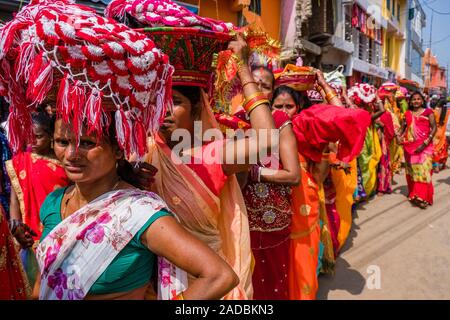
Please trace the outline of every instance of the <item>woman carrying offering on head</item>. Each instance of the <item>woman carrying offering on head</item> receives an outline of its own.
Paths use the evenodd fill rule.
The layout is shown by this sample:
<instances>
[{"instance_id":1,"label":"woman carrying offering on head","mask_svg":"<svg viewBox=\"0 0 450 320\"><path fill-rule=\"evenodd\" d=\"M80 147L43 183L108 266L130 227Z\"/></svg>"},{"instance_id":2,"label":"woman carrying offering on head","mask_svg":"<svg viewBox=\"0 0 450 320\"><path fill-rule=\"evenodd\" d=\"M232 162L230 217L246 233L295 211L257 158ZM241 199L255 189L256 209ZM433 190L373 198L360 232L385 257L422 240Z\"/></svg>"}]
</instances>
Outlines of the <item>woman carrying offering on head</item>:
<instances>
[{"instance_id":1,"label":"woman carrying offering on head","mask_svg":"<svg viewBox=\"0 0 450 320\"><path fill-rule=\"evenodd\" d=\"M36 253L40 271L33 295L42 299L72 300L91 299L143 299L152 278L158 276L158 294L160 299L219 299L237 285L238 279L227 263L203 243L184 230L164 201L155 194L137 189L138 181L124 156L134 153L144 157L147 135L157 130L165 108L171 102L165 88L171 79L172 67L163 53L155 48L152 41L125 26L99 16L93 10L64 1L39 3L35 1L26 7L0 31L0 35L13 41L0 41L5 46L0 49L1 75L6 83L12 111L10 127L14 150L31 140L32 121L27 108L34 110L43 102L56 105L56 121L54 137L54 151L73 185L50 193L41 206L40 219L44 228ZM123 69L121 79L112 76L112 65ZM16 55L21 55L30 65L15 64ZM195 279L188 288L186 273L194 275ZM12 38L8 30L20 30L20 36ZM27 81L27 76L31 78L39 74L39 81ZM126 76L123 62L135 66L126 68ZM152 273L158 263L158 275ZM76 18L77 24L65 23ZM20 37L32 40L29 44ZM31 51L37 57L28 57ZM29 45L35 46L30 50L26 50ZM57 39L58 47L52 45ZM92 24L97 27L87 30Z\"/></svg>"}]
</instances>

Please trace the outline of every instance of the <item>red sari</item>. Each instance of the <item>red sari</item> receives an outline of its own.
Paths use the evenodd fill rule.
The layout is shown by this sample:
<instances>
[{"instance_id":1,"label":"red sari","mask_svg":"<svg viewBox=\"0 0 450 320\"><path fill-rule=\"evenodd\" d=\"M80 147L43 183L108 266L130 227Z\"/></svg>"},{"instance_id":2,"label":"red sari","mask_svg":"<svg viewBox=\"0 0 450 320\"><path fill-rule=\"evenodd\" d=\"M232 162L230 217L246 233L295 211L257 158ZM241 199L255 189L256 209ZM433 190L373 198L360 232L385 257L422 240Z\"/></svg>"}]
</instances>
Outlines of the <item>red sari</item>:
<instances>
[{"instance_id":1,"label":"red sari","mask_svg":"<svg viewBox=\"0 0 450 320\"><path fill-rule=\"evenodd\" d=\"M254 291L254 299L259 300L289 300L288 288L288 284L290 237L290 227L292 214L291 205L291 188L287 186L268 183L249 182L243 190L243 194L248 213L251 239L251 246L255 261L255 267L253 273L252 279ZM273 114L276 127L279 128L290 120L287 114L279 111Z\"/></svg>"},{"instance_id":2,"label":"red sari","mask_svg":"<svg viewBox=\"0 0 450 320\"><path fill-rule=\"evenodd\" d=\"M20 260L19 255L15 246L13 237L10 232L3 208L0 206L0 300L26 300L31 294L31 290L24 272L22 264Z\"/></svg>"},{"instance_id":3,"label":"red sari","mask_svg":"<svg viewBox=\"0 0 450 320\"><path fill-rule=\"evenodd\" d=\"M416 116L410 111L405 112L405 118L407 125L407 130L404 144L406 167L406 175L409 192L408 198L411 200L416 200L427 203L432 206L433 200L432 167L433 144L429 144L421 153L416 153L417 148L429 137L431 131L431 127L429 119L429 115L434 112L430 109L425 109L420 115Z\"/></svg>"},{"instance_id":4,"label":"red sari","mask_svg":"<svg viewBox=\"0 0 450 320\"><path fill-rule=\"evenodd\" d=\"M24 152L16 155L11 160L6 162L7 171L11 181L11 184L18 197L23 222L29 226L37 233L35 240L39 240L42 232L42 226L39 216L40 208L47 195L57 189L67 186L69 182L64 170L59 161L32 153L28 152Z\"/></svg>"}]
</instances>

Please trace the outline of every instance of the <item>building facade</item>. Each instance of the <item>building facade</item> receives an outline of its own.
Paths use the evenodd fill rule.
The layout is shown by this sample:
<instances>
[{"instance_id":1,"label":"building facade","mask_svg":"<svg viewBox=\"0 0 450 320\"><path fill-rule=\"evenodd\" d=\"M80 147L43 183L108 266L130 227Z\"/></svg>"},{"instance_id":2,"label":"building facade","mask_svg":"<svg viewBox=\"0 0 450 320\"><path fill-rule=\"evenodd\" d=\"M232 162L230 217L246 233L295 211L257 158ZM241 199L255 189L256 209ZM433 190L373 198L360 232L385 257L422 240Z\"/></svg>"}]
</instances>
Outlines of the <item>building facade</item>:
<instances>
[{"instance_id":1,"label":"building facade","mask_svg":"<svg viewBox=\"0 0 450 320\"><path fill-rule=\"evenodd\" d=\"M406 74L405 59L406 61L406 24L408 16L407 14L408 8L408 0L383 0L383 4L382 13L387 22L387 27L384 31L383 60L382 64L387 70L389 75L388 80L392 82L396 82L396 80L405 78Z\"/></svg>"},{"instance_id":2,"label":"building facade","mask_svg":"<svg viewBox=\"0 0 450 320\"><path fill-rule=\"evenodd\" d=\"M406 43L405 79L417 83L420 89L425 87L424 76L422 68L423 66L423 58L425 53L423 47L423 31L426 26L426 15L418 0L408 0L408 18L406 22L406 34L407 38Z\"/></svg>"},{"instance_id":3,"label":"building facade","mask_svg":"<svg viewBox=\"0 0 450 320\"><path fill-rule=\"evenodd\" d=\"M447 96L447 72L446 68L440 66L437 57L433 55L431 49L427 48L423 60L423 65L422 70L424 75L425 81L425 91L430 95Z\"/></svg>"}]
</instances>

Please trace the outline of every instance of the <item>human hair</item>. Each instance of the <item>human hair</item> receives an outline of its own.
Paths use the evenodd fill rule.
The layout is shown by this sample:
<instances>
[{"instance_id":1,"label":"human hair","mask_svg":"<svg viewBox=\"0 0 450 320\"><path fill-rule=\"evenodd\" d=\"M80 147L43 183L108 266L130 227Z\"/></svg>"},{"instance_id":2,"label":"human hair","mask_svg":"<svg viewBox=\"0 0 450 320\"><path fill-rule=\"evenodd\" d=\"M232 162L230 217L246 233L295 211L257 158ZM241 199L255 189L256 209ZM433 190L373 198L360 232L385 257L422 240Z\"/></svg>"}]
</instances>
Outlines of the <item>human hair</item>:
<instances>
[{"instance_id":1,"label":"human hair","mask_svg":"<svg viewBox=\"0 0 450 320\"><path fill-rule=\"evenodd\" d=\"M445 117L446 119L447 109L447 100L445 99L440 99L436 106L437 107L442 107L441 112L439 120L439 125L444 125Z\"/></svg>"},{"instance_id":2,"label":"human hair","mask_svg":"<svg viewBox=\"0 0 450 320\"><path fill-rule=\"evenodd\" d=\"M139 180L137 173L135 173L134 169L131 163L126 160L124 155L123 159L118 160L117 165L117 173L122 180L137 188L145 190L146 186L142 186ZM114 149L121 150L117 140L115 120L112 120L105 134L104 141L108 144ZM109 115L110 119L114 119L114 113Z\"/></svg>"},{"instance_id":3,"label":"human hair","mask_svg":"<svg viewBox=\"0 0 450 320\"><path fill-rule=\"evenodd\" d=\"M52 139L53 135L55 126L55 119L47 114L46 112L40 111L32 114L32 120L33 124L40 126Z\"/></svg>"},{"instance_id":4,"label":"human hair","mask_svg":"<svg viewBox=\"0 0 450 320\"><path fill-rule=\"evenodd\" d=\"M280 95L285 93L290 95L294 101L295 105L299 108L301 107L301 98L298 92L290 87L284 85L275 89L271 103L271 105L273 105L275 101L276 98Z\"/></svg>"},{"instance_id":5,"label":"human hair","mask_svg":"<svg viewBox=\"0 0 450 320\"><path fill-rule=\"evenodd\" d=\"M411 111L413 109L412 104L413 97L416 95L418 95L422 98L423 102L423 103L422 107L425 108L426 106L426 101L424 96L420 91L416 91L412 93L409 100L408 107Z\"/></svg>"},{"instance_id":6,"label":"human hair","mask_svg":"<svg viewBox=\"0 0 450 320\"><path fill-rule=\"evenodd\" d=\"M179 92L183 95L188 98L191 104L191 113L195 118L199 113L199 111L197 106L200 101L200 97L201 90L200 92L200 87L192 86L174 86L173 89Z\"/></svg>"},{"instance_id":7,"label":"human hair","mask_svg":"<svg viewBox=\"0 0 450 320\"><path fill-rule=\"evenodd\" d=\"M253 65L252 67L251 65L251 70L252 74L255 70L263 70L270 74L271 79L272 83L272 89L274 88L275 84L275 77L273 72L269 67L262 65Z\"/></svg>"}]
</instances>

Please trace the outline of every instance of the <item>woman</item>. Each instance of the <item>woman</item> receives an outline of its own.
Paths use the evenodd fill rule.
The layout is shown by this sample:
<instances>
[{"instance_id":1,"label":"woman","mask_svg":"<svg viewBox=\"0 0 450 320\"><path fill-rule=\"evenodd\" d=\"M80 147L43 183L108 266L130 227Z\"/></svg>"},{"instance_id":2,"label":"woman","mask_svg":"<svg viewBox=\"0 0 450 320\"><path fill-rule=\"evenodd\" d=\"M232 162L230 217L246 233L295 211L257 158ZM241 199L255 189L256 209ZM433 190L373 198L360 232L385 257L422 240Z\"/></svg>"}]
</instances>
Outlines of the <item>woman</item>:
<instances>
[{"instance_id":1,"label":"woman","mask_svg":"<svg viewBox=\"0 0 450 320\"><path fill-rule=\"evenodd\" d=\"M248 47L242 36L238 34L233 39L228 33L233 29L219 21L200 17L169 1L155 5L157 1L135 1L132 5L117 1L111 1L108 10L110 17L124 9L133 20L152 28L141 29L150 37L155 39L158 45L170 54L170 60L175 68L172 84L173 102L173 111L167 113L156 139L149 139L148 152L145 161L151 164L158 169L151 190L160 195L167 203L170 209L176 212L182 225L191 233L208 245L228 262L240 278L239 286L227 295L224 299L251 299L253 292L251 281L251 253L248 220L242 195L235 174L248 171L251 165L256 163L262 153L266 155L271 146L271 130L275 129L267 98L259 89L248 66ZM245 101L243 106L248 116L255 135L241 139L224 139L213 116L205 90L211 87L210 82L213 71L210 67L215 53L228 48L239 67L237 74L242 84ZM174 21L169 28L160 28L169 20ZM148 11L155 19L146 20L145 16ZM166 6L170 6L171 10L167 13Z\"/></svg>"},{"instance_id":2,"label":"woman","mask_svg":"<svg viewBox=\"0 0 450 320\"><path fill-rule=\"evenodd\" d=\"M291 214L291 187L299 184L299 164L297 155L291 151L297 148L288 110L292 113L292 108L297 105L281 100L288 97L286 92L280 94L276 91L277 99L274 100L272 106L275 125L280 131L280 140L279 155L274 155L270 158L261 160L259 164L252 167L249 180L243 191L246 206L248 211L252 250L255 261L253 276L254 300L289 300L288 283ZM270 71L263 69L255 69L257 73L267 73ZM266 87L273 88L274 84L272 83Z\"/></svg>"},{"instance_id":3,"label":"woman","mask_svg":"<svg viewBox=\"0 0 450 320\"><path fill-rule=\"evenodd\" d=\"M39 4L33 1L0 31L1 36L13 40L5 42L1 37L0 42L5 45L0 52L8 55L0 55L0 74L8 86L8 98L11 102L11 135L15 148L30 142L31 120L23 108L36 110L42 102L56 105L57 117L54 136L56 157L60 160L69 179L74 182L72 186L56 190L48 196L41 207L40 217L44 227L41 241L36 251L40 272L33 294L41 299L143 299L156 265L156 256L160 256L158 295L165 299L220 299L237 284L237 277L228 265L208 247L184 230L162 200L155 194L138 189L131 165L124 158L134 152L142 157L145 152L146 135L151 133L150 123L157 131L161 115L172 99L166 94L164 84L171 82L171 67L166 56L156 48L151 40L121 24L102 18L88 8L65 2ZM126 68L126 79L134 79L126 91L121 89L124 79L118 80L104 77L112 61L108 54L113 55L118 69L126 61L135 63ZM36 58L27 61L27 68L20 64L16 64L14 54L24 55L24 51L38 54ZM80 75L76 59L66 50L68 45L78 53L83 52L82 64L87 73ZM99 45L108 53L97 57L85 48ZM65 29L68 33L48 33L47 23ZM54 56L45 51L54 43L56 35L59 43ZM186 271L196 278L186 289ZM87 37L85 26L94 22L96 26ZM107 49L124 48L120 55ZM144 84L141 79L144 70L149 76ZM25 37L34 46L30 49L21 37ZM72 21L76 17L78 24L64 24L64 21ZM17 31L17 37L10 37L10 29ZM106 86L100 91L99 85Z\"/></svg>"},{"instance_id":4,"label":"woman","mask_svg":"<svg viewBox=\"0 0 450 320\"><path fill-rule=\"evenodd\" d=\"M42 232L42 226L39 216L39 211L41 206L48 194L57 189L67 186L69 181L63 168L55 156L53 148L53 141L54 121L46 114L41 112L32 115L33 125L33 132L34 138L31 147L31 151L20 152L13 157L12 160L6 162L7 171L12 182L10 215L12 220L19 225L14 235L23 248L28 248L32 246L36 240L39 240Z\"/></svg>"},{"instance_id":5,"label":"woman","mask_svg":"<svg viewBox=\"0 0 450 320\"><path fill-rule=\"evenodd\" d=\"M447 102L445 99L441 99L436 107L434 112L437 125L437 129L436 134L433 140L433 164L434 172L437 173L446 168L446 165L448 157L448 146L446 134L447 126L449 115L447 108Z\"/></svg>"},{"instance_id":6,"label":"woman","mask_svg":"<svg viewBox=\"0 0 450 320\"><path fill-rule=\"evenodd\" d=\"M56 244L64 239L63 229L74 234L80 245L94 245L109 241L122 250L113 258L100 255L96 262L84 266L75 262L72 267L80 267L80 273L71 275L55 272L53 279L47 276L47 290L54 289L57 297L63 283L56 277L72 277L72 281L83 281L84 272L95 274L97 278L88 291L73 292L73 294L85 294L84 299L143 299L151 278L156 255L164 257L197 278L183 293L184 299L219 299L235 286L238 280L231 268L205 245L187 232L178 223L162 200L152 193L142 192L128 182L134 182L122 167L127 165L113 135L105 135L105 140L97 144L96 137L82 134L77 152L75 133L71 127L59 120L56 124L55 137L55 152L63 164L69 178L76 184L67 188L57 190L48 196L41 210L41 218L44 224L42 243L39 248L41 262L45 255L45 261L55 253ZM132 237L130 231L123 229L128 221L127 210L132 214L139 216L139 220L133 221L140 226ZM101 265L100 271L90 270L97 264ZM88 216L94 214L97 219L88 221ZM101 269L105 264L104 260L111 260L105 269ZM44 263L44 274L48 266Z\"/></svg>"},{"instance_id":7,"label":"woman","mask_svg":"<svg viewBox=\"0 0 450 320\"><path fill-rule=\"evenodd\" d=\"M406 169L406 175L409 193L408 198L412 203L417 205L421 208L424 209L433 204L432 164L433 148L432 142L437 130L436 122L434 114L432 110L425 107L425 100L423 96L420 92L415 92L410 96L409 109L405 114L405 120L403 124L400 136L400 141L402 141L405 153Z\"/></svg>"},{"instance_id":8,"label":"woman","mask_svg":"<svg viewBox=\"0 0 450 320\"><path fill-rule=\"evenodd\" d=\"M375 129L374 122L384 114L385 110L383 104L377 95L376 90L373 86L366 84L358 84L349 89L348 95L351 101L360 108L364 109L372 114L372 125L368 128L363 149L358 159L358 164L362 176L363 186L367 197L373 196L377 187L377 170L382 154L380 143L380 139L377 130Z\"/></svg>"}]
</instances>

